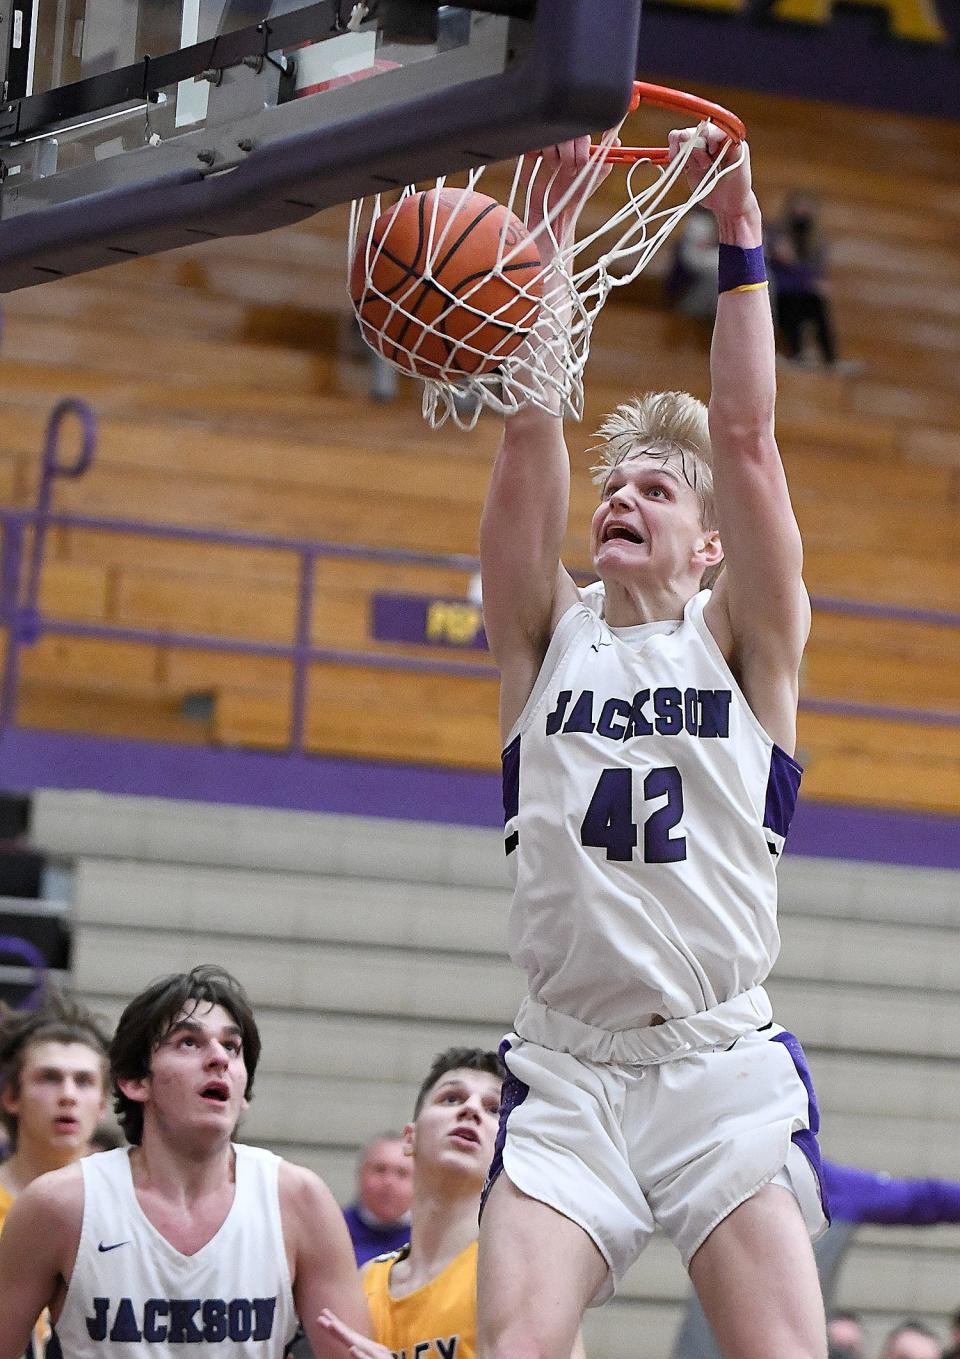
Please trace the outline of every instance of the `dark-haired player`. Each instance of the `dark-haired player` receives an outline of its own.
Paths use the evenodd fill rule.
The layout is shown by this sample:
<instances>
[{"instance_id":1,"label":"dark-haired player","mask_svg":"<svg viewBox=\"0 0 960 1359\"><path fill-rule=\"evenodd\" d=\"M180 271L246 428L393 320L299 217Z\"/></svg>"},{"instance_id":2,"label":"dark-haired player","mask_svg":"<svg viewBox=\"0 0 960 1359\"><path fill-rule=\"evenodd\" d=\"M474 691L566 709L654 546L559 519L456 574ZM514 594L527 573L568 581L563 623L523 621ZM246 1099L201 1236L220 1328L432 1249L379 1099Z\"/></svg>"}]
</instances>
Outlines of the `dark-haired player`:
<instances>
[{"instance_id":1,"label":"dark-haired player","mask_svg":"<svg viewBox=\"0 0 960 1359\"><path fill-rule=\"evenodd\" d=\"M205 1353L248 1359L280 1359L301 1314L316 1355L332 1354L335 1347L315 1319L324 1307L333 1307L361 1331L368 1321L344 1218L329 1191L315 1175L268 1152L231 1141L240 1115L251 1095L261 1042L249 1001L236 979L214 966L162 978L129 1003L109 1049L116 1110L130 1147L102 1153L34 1181L18 1199L0 1241L0 1359L19 1359L40 1309L49 1307L54 1327L51 1348L66 1359L118 1359L142 1344L155 1357Z\"/></svg>"},{"instance_id":2,"label":"dark-haired player","mask_svg":"<svg viewBox=\"0 0 960 1359\"><path fill-rule=\"evenodd\" d=\"M323 1322L356 1359L388 1359L391 1353L426 1359L476 1359L476 1284L478 1217L482 1187L494 1150L499 1117L501 1086L506 1071L496 1052L456 1046L437 1055L419 1090L410 1123L404 1129L402 1145L414 1168L410 1244L368 1262L362 1276L371 1314L373 1341L357 1333L337 1316L327 1313Z\"/></svg>"}]
</instances>

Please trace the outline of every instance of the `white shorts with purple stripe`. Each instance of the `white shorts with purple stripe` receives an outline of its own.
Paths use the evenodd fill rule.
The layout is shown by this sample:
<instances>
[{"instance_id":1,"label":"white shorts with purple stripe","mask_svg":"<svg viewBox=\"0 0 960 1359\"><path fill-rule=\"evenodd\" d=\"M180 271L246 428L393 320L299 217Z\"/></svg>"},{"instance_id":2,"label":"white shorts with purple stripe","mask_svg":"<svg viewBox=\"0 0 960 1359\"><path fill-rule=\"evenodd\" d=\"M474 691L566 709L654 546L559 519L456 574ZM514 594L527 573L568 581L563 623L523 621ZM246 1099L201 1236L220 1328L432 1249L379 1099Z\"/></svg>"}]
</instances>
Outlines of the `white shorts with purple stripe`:
<instances>
[{"instance_id":1,"label":"white shorts with purple stripe","mask_svg":"<svg viewBox=\"0 0 960 1359\"><path fill-rule=\"evenodd\" d=\"M509 1035L501 1048L510 1076L504 1086L500 1129L488 1189L501 1169L522 1192L553 1207L583 1228L608 1262L609 1274L593 1305L604 1301L659 1227L674 1241L686 1266L709 1234L730 1212L770 1182L782 1183L794 1193L811 1236L817 1237L828 1224L821 1187L817 1105L802 1049L794 1036L772 1022L726 1044L651 1064L617 1065L593 1061Z\"/></svg>"}]
</instances>

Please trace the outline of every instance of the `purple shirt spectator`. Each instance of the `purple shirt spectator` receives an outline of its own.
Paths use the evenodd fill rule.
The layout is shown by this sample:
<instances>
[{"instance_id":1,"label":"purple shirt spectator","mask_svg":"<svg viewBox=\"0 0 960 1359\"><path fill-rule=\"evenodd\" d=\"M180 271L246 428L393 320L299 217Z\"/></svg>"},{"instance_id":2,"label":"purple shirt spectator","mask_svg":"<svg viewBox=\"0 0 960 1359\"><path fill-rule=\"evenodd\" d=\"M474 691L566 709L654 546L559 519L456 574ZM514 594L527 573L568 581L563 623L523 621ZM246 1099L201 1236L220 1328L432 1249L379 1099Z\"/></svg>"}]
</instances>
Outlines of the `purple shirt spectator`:
<instances>
[{"instance_id":1,"label":"purple shirt spectator","mask_svg":"<svg viewBox=\"0 0 960 1359\"><path fill-rule=\"evenodd\" d=\"M936 1179L898 1179L882 1174L823 1161L824 1187L832 1219L857 1224L868 1223L884 1225L933 1225L960 1221L960 1183Z\"/></svg>"},{"instance_id":2,"label":"purple shirt spectator","mask_svg":"<svg viewBox=\"0 0 960 1359\"><path fill-rule=\"evenodd\" d=\"M355 1203L343 1210L359 1267L367 1261L380 1255L400 1249L410 1238L409 1220L405 1219L392 1223L379 1223L364 1211L362 1205Z\"/></svg>"}]
</instances>

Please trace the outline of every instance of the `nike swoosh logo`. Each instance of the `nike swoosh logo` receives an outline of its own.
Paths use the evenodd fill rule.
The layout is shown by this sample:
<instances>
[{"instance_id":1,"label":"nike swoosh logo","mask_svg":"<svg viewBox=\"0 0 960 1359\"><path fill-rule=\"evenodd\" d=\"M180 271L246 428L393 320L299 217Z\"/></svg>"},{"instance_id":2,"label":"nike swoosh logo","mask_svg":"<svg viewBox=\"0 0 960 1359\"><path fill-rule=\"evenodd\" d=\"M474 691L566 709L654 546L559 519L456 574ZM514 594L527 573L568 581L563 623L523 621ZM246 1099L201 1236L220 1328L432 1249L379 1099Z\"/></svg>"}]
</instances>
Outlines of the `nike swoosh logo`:
<instances>
[{"instance_id":1,"label":"nike swoosh logo","mask_svg":"<svg viewBox=\"0 0 960 1359\"><path fill-rule=\"evenodd\" d=\"M99 1243L98 1248L99 1252L103 1253L111 1251L130 1243L127 1241L122 1241L117 1243L106 1245Z\"/></svg>"}]
</instances>

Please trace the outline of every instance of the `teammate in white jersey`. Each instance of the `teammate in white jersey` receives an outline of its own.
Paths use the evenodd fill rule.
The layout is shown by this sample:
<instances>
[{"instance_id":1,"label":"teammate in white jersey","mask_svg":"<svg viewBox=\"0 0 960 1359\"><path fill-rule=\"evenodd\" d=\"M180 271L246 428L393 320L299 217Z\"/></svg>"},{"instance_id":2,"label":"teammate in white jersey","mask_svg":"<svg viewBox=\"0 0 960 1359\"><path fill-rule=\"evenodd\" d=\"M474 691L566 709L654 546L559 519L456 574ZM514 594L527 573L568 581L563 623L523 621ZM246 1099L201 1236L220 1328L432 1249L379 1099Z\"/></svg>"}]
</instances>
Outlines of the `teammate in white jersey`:
<instances>
[{"instance_id":1,"label":"teammate in white jersey","mask_svg":"<svg viewBox=\"0 0 960 1359\"><path fill-rule=\"evenodd\" d=\"M161 979L127 1005L109 1050L117 1113L131 1147L96 1154L69 1168L39 1177L19 1196L0 1239L0 1359L19 1359L38 1312L48 1305L54 1326L50 1353L69 1359L120 1359L141 1344L157 1357L215 1353L219 1359L281 1359L300 1314L318 1359L331 1359L337 1348L316 1321L323 1307L332 1307L360 1331L370 1324L345 1223L331 1193L314 1174L259 1149L234 1144L231 1138L252 1091L261 1042L250 1004L236 980L214 966Z\"/></svg>"},{"instance_id":2,"label":"teammate in white jersey","mask_svg":"<svg viewBox=\"0 0 960 1359\"><path fill-rule=\"evenodd\" d=\"M773 330L763 270L761 221L745 157L703 201L717 218L721 257L709 411L686 393L659 393L620 406L600 430L600 501L590 524L590 547L601 584L581 593L559 559L567 522L570 474L561 420L530 406L507 420L480 528L486 634L500 667L506 851L517 882L509 932L512 957L527 973L529 992L503 1050L511 1078L504 1086L501 1143L481 1224L478 1309L481 1359L565 1359L585 1307L605 1299L659 1225L676 1243L724 1352L731 1359L823 1359L826 1327L809 1237L826 1225L818 1172L817 1105L799 1044L774 1023L762 983L777 954L775 871L800 781L795 748L798 671L810 621L799 535L774 434L775 374ZM579 141L545 153L561 195L588 149ZM686 166L696 184L725 139L711 126ZM558 225L561 242L573 231L579 204ZM672 156L693 132L671 133Z\"/></svg>"}]
</instances>

